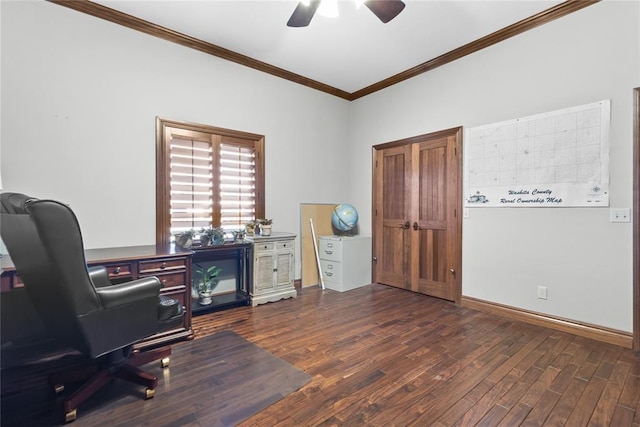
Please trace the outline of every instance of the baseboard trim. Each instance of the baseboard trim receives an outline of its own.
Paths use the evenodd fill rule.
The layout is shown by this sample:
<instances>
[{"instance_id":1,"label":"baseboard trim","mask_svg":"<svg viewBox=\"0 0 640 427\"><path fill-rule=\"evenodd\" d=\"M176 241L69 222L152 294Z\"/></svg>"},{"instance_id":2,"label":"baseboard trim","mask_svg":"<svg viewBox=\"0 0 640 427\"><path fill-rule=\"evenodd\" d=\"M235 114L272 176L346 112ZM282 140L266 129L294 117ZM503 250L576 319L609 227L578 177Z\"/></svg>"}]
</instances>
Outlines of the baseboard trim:
<instances>
[{"instance_id":1,"label":"baseboard trim","mask_svg":"<svg viewBox=\"0 0 640 427\"><path fill-rule=\"evenodd\" d=\"M460 304L464 307L502 316L514 320L521 321L580 336L612 344L631 349L633 348L633 338L632 334L621 331L547 315L509 306L465 296L463 296Z\"/></svg>"}]
</instances>

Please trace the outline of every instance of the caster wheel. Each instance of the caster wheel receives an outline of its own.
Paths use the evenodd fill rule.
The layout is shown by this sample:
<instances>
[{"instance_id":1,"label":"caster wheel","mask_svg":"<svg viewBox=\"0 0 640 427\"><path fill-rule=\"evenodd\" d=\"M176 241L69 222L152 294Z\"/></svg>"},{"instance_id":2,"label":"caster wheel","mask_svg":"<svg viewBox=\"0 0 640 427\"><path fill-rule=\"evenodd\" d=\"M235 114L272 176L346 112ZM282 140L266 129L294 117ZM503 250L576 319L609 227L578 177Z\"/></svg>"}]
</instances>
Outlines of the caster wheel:
<instances>
[{"instance_id":1,"label":"caster wheel","mask_svg":"<svg viewBox=\"0 0 640 427\"><path fill-rule=\"evenodd\" d=\"M62 384L57 384L55 385L54 386L54 391L56 394L60 394L61 393L65 390L65 386Z\"/></svg>"},{"instance_id":2,"label":"caster wheel","mask_svg":"<svg viewBox=\"0 0 640 427\"><path fill-rule=\"evenodd\" d=\"M155 391L154 389L147 388L146 391L146 399L150 399L154 397Z\"/></svg>"},{"instance_id":3,"label":"caster wheel","mask_svg":"<svg viewBox=\"0 0 640 427\"><path fill-rule=\"evenodd\" d=\"M76 419L77 415L76 409L73 409L65 414L65 422L68 423L73 421Z\"/></svg>"},{"instance_id":4,"label":"caster wheel","mask_svg":"<svg viewBox=\"0 0 640 427\"><path fill-rule=\"evenodd\" d=\"M168 367L170 363L170 358L168 357L166 357L161 359L161 366L162 368L166 368Z\"/></svg>"}]
</instances>

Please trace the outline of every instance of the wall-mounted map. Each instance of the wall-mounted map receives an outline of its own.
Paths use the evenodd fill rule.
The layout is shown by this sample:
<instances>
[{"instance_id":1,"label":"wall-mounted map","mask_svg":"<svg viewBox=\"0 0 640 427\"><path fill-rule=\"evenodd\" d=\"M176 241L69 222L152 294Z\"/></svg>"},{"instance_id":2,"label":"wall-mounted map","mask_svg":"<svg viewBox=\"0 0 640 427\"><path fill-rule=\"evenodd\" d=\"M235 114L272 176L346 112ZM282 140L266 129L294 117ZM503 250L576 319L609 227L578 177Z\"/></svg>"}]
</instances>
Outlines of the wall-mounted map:
<instances>
[{"instance_id":1,"label":"wall-mounted map","mask_svg":"<svg viewBox=\"0 0 640 427\"><path fill-rule=\"evenodd\" d=\"M609 206L609 153L610 99L599 102L502 122L465 129L464 180L465 207L540 207Z\"/></svg>"}]
</instances>

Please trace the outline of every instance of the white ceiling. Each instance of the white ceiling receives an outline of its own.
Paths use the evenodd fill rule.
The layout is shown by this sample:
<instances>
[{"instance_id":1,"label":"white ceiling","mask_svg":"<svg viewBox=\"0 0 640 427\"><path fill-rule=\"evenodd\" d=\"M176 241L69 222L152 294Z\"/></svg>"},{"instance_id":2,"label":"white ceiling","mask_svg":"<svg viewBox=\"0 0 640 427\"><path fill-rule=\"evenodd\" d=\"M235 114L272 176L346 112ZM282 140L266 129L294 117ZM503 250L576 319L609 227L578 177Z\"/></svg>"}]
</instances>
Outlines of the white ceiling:
<instances>
[{"instance_id":1,"label":"white ceiling","mask_svg":"<svg viewBox=\"0 0 640 427\"><path fill-rule=\"evenodd\" d=\"M384 25L366 6L356 10L355 2L344 0L339 2L339 18L329 18L316 14L307 28L289 28L286 24L298 2L286 0L225 1L221 0L180 1L160 0L94 0L94 2L164 27L247 56L342 90L351 93L430 60L480 38L561 3L557 0L512 0L496 1L474 0L461 1L405 0L406 7L394 20Z\"/></svg>"}]
</instances>

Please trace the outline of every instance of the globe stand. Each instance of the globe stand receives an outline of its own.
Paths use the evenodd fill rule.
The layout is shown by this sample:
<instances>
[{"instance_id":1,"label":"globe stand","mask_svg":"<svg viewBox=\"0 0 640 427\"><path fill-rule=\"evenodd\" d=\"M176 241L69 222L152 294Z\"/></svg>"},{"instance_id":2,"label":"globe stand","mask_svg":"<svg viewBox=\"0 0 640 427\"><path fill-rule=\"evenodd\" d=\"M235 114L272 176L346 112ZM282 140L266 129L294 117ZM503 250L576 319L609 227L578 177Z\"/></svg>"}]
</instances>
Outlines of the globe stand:
<instances>
[{"instance_id":1,"label":"globe stand","mask_svg":"<svg viewBox=\"0 0 640 427\"><path fill-rule=\"evenodd\" d=\"M357 224L356 226L348 230L342 230L335 227L332 227L334 235L339 236L343 236L350 237L355 236L359 234L359 227Z\"/></svg>"}]
</instances>

